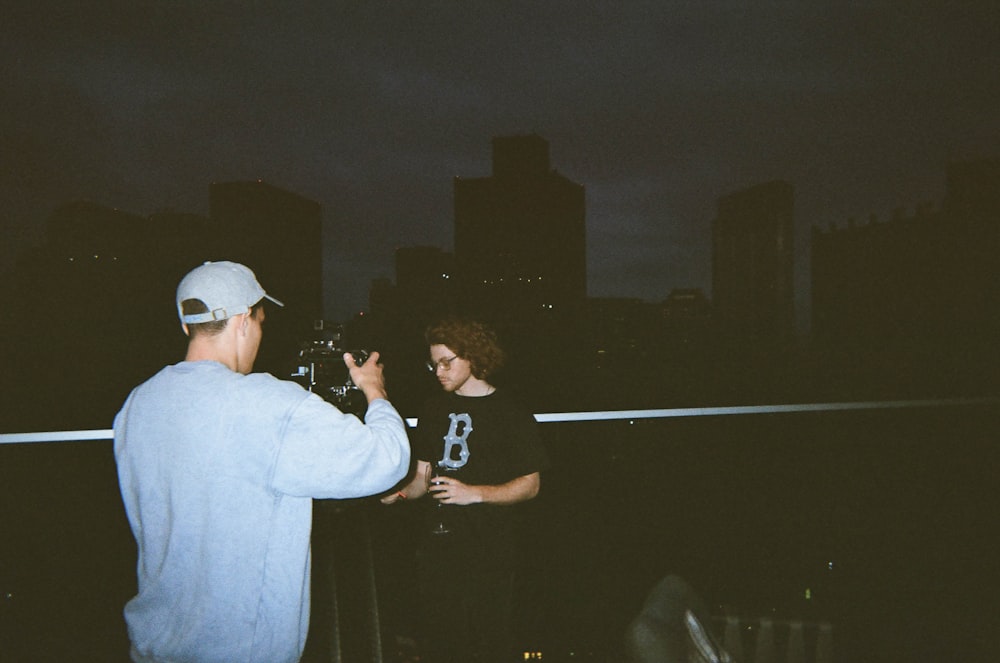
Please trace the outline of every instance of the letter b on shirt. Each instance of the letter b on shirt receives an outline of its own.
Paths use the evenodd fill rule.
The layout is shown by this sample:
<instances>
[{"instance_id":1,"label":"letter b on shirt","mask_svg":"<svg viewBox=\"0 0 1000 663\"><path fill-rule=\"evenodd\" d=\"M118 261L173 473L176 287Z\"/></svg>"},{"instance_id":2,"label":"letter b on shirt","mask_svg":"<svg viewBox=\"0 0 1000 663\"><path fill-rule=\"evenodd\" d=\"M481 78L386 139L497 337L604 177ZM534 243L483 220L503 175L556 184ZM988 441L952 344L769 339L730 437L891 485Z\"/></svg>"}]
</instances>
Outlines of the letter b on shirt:
<instances>
[{"instance_id":1,"label":"letter b on shirt","mask_svg":"<svg viewBox=\"0 0 1000 663\"><path fill-rule=\"evenodd\" d=\"M448 432L444 437L444 451L440 464L449 469L457 469L463 467L467 462L470 454L467 442L467 438L473 429L471 418L468 413L457 414L451 413L449 417L451 421ZM458 458L455 457L455 450L458 446Z\"/></svg>"}]
</instances>

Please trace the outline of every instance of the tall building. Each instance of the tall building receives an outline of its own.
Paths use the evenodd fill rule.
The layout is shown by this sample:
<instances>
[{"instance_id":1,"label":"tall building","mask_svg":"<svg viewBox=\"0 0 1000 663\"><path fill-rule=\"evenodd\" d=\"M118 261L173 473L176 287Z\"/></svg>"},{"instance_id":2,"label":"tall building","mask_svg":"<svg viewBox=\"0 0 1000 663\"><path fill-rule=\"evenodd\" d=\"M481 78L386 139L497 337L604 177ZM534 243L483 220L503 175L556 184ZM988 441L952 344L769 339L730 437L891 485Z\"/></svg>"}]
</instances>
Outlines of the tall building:
<instances>
[{"instance_id":1,"label":"tall building","mask_svg":"<svg viewBox=\"0 0 1000 663\"><path fill-rule=\"evenodd\" d=\"M210 188L210 215L221 242L218 250L226 253L225 258L243 262L252 267L262 283L285 303L287 313L310 322L322 316L322 211L319 203L261 181L239 182L213 183Z\"/></svg>"},{"instance_id":2,"label":"tall building","mask_svg":"<svg viewBox=\"0 0 1000 663\"><path fill-rule=\"evenodd\" d=\"M709 336L712 307L708 299L700 288L676 288L669 291L667 298L660 304L660 325L663 329L668 342L681 344L685 346L698 342L705 343Z\"/></svg>"},{"instance_id":3,"label":"tall building","mask_svg":"<svg viewBox=\"0 0 1000 663\"><path fill-rule=\"evenodd\" d=\"M536 134L493 138L493 172L491 176L478 178L456 178L454 184L456 273L466 302L496 311L527 312L534 310L580 309L586 297L585 188L550 169L549 143Z\"/></svg>"},{"instance_id":4,"label":"tall building","mask_svg":"<svg viewBox=\"0 0 1000 663\"><path fill-rule=\"evenodd\" d=\"M730 338L758 345L782 344L790 339L794 331L794 262L793 187L784 181L773 181L727 195L718 200L718 213L712 225L713 252L712 257L712 300L716 319L723 334Z\"/></svg>"},{"instance_id":5,"label":"tall building","mask_svg":"<svg viewBox=\"0 0 1000 663\"><path fill-rule=\"evenodd\" d=\"M216 239L210 259L225 259L244 263L253 269L265 288L286 306L268 320L268 335L261 351L262 366L273 368L273 362L295 354L298 342L311 337L314 320L322 319L322 212L320 203L260 181L213 183L210 187L210 214Z\"/></svg>"},{"instance_id":6,"label":"tall building","mask_svg":"<svg viewBox=\"0 0 1000 663\"><path fill-rule=\"evenodd\" d=\"M436 247L423 246L399 247L395 252L395 264L396 280L395 285L386 278L373 281L369 294L371 317L377 317L396 330L401 328L416 329L418 338L422 337L422 330L431 319L452 311L455 306L455 295L453 274L454 268L453 254Z\"/></svg>"},{"instance_id":7,"label":"tall building","mask_svg":"<svg viewBox=\"0 0 1000 663\"><path fill-rule=\"evenodd\" d=\"M844 380L885 389L946 393L996 387L997 362L993 348L1000 331L1000 268L997 261L1000 246L1000 160L981 160L951 164L948 169L946 197L941 206L919 205L911 215L898 211L891 219L858 224L850 220L845 228L812 231L811 291L813 339L819 355Z\"/></svg>"},{"instance_id":8,"label":"tall building","mask_svg":"<svg viewBox=\"0 0 1000 663\"><path fill-rule=\"evenodd\" d=\"M163 366L183 359L186 341L177 318L175 296L177 285L186 272L207 260L236 260L251 266L270 293L284 301L287 308L270 316L256 368L277 373L297 359L298 341L312 336L312 321L321 317L321 232L319 204L260 182L212 184L209 217L189 213L163 212L142 216L91 202L70 202L57 207L48 220L45 243L23 256L14 275L17 284L3 309L12 342L0 352L0 362L7 368L0 385L9 412L27 421L36 416L47 417L49 426L105 427L131 388ZM49 383L37 392L11 384L17 375L32 379L21 384L36 384L41 374Z\"/></svg>"},{"instance_id":9,"label":"tall building","mask_svg":"<svg viewBox=\"0 0 1000 663\"><path fill-rule=\"evenodd\" d=\"M30 422L35 416L52 426L98 427L106 425L131 388L164 365L182 360L186 343L177 318L174 299L177 283L190 266L209 226L208 218L194 214L160 213L145 217L86 200L59 205L48 218L45 243L23 255L12 277L16 282L11 301L3 306L9 337L0 354L6 378L16 378L15 388L4 396L7 414Z\"/></svg>"},{"instance_id":10,"label":"tall building","mask_svg":"<svg viewBox=\"0 0 1000 663\"><path fill-rule=\"evenodd\" d=\"M442 302L450 298L453 280L454 258L452 254L436 247L415 246L398 248L395 253L396 284L399 289L409 294L415 299L423 300L426 306L435 301ZM440 304L431 308L441 308Z\"/></svg>"},{"instance_id":11,"label":"tall building","mask_svg":"<svg viewBox=\"0 0 1000 663\"><path fill-rule=\"evenodd\" d=\"M358 337L361 344L376 348L386 357L385 370L386 379L393 384L393 403L407 412L414 412L426 396L430 375L422 369L428 357L428 349L424 341L424 332L429 323L440 316L454 311L456 304L453 274L454 268L453 254L436 247L425 246L399 247L395 253L395 285L386 278L373 282L370 294L371 314L355 320L349 327L352 336Z\"/></svg>"}]
</instances>

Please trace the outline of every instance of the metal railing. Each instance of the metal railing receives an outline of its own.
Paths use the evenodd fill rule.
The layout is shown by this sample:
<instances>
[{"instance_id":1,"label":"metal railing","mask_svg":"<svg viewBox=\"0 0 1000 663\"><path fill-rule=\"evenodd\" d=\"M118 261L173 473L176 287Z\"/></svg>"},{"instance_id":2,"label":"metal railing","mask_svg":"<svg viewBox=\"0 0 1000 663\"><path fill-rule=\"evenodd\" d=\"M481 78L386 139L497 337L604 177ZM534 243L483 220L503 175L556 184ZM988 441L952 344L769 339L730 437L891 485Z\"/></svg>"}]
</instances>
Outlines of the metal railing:
<instances>
[{"instance_id":1,"label":"metal railing","mask_svg":"<svg viewBox=\"0 0 1000 663\"><path fill-rule=\"evenodd\" d=\"M760 415L793 416L805 414L897 411L905 417L907 411L926 412L959 408L975 408L992 411L1000 404L1000 398L985 397L968 399L912 400L873 402L845 402L615 411L546 413L536 414L536 420L545 425L606 422L615 425L666 420L686 420L748 417L752 419ZM758 663L804 663L810 661L829 663L834 660L833 645L834 628L828 620L791 619L751 614L733 614L723 610L715 610L717 625L725 637L725 646L740 660L752 660ZM113 439L112 429L0 434L0 451L20 445L49 447L49 443L101 442ZM321 653L311 660L356 663L340 646L336 572L318 573L332 599L330 616L324 623L330 634ZM381 626L374 575L370 573L367 583L369 609L368 660L377 663L390 659L381 640ZM19 598L3 588L1 620L10 620ZM366 528L370 526L363 516L353 525L364 529L369 573L371 569L371 540ZM0 636L0 649L5 643L3 638L17 638L18 634L4 626L7 635ZM556 653L545 656L545 660L561 660ZM587 656L577 653L571 660L588 660ZM575 439L560 441L566 447L576 444ZM656 433L657 443L666 441L670 438ZM417 420L407 418L407 425L414 426ZM3 561L0 557L0 572L4 572ZM567 505L560 503L555 509L564 509ZM630 508L644 508L641 503ZM38 564L48 563L43 558Z\"/></svg>"},{"instance_id":2,"label":"metal railing","mask_svg":"<svg viewBox=\"0 0 1000 663\"><path fill-rule=\"evenodd\" d=\"M906 400L858 402L797 403L791 404L655 409L552 413L538 413L533 416L540 423L631 420L688 417L845 411L856 410L877 410L999 404L1000 398L994 397L974 398ZM113 439L113 429L94 429L88 430L17 433L0 433L0 444L17 444L80 441L97 441ZM417 418L405 418L406 424L411 427L417 426Z\"/></svg>"}]
</instances>

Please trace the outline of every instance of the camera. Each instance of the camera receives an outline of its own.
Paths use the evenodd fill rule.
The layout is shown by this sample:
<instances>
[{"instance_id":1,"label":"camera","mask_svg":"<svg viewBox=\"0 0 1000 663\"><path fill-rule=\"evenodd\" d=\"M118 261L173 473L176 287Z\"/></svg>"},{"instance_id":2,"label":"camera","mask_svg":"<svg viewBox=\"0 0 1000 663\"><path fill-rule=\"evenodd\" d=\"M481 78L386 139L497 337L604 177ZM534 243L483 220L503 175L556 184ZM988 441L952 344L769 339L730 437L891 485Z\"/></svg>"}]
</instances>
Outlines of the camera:
<instances>
[{"instance_id":1,"label":"camera","mask_svg":"<svg viewBox=\"0 0 1000 663\"><path fill-rule=\"evenodd\" d=\"M327 327L321 320L314 323L314 332L323 337L299 341L298 354L290 377L310 391L316 393L345 412L355 414L360 418L367 408L367 400L351 379L343 358L346 353L351 354L356 365L360 366L368 360L370 353L363 349L345 349L342 345L343 330L340 326Z\"/></svg>"}]
</instances>

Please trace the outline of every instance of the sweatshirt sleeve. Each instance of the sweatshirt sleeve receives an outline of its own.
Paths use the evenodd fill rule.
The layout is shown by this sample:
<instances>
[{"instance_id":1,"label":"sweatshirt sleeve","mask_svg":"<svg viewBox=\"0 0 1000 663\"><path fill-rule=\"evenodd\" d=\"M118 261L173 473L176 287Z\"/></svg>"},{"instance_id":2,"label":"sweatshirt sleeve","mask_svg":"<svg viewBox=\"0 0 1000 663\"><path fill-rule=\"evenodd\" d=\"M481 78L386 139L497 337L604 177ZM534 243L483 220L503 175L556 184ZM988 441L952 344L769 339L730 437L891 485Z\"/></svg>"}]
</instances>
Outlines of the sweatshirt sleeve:
<instances>
[{"instance_id":1,"label":"sweatshirt sleeve","mask_svg":"<svg viewBox=\"0 0 1000 663\"><path fill-rule=\"evenodd\" d=\"M363 424L355 415L345 414L315 394L311 394L291 411L280 441L272 481L275 490L291 495L327 499L355 498L376 494L387 490L403 478L409 469L410 449L403 420L388 400L378 399L370 403Z\"/></svg>"}]
</instances>

